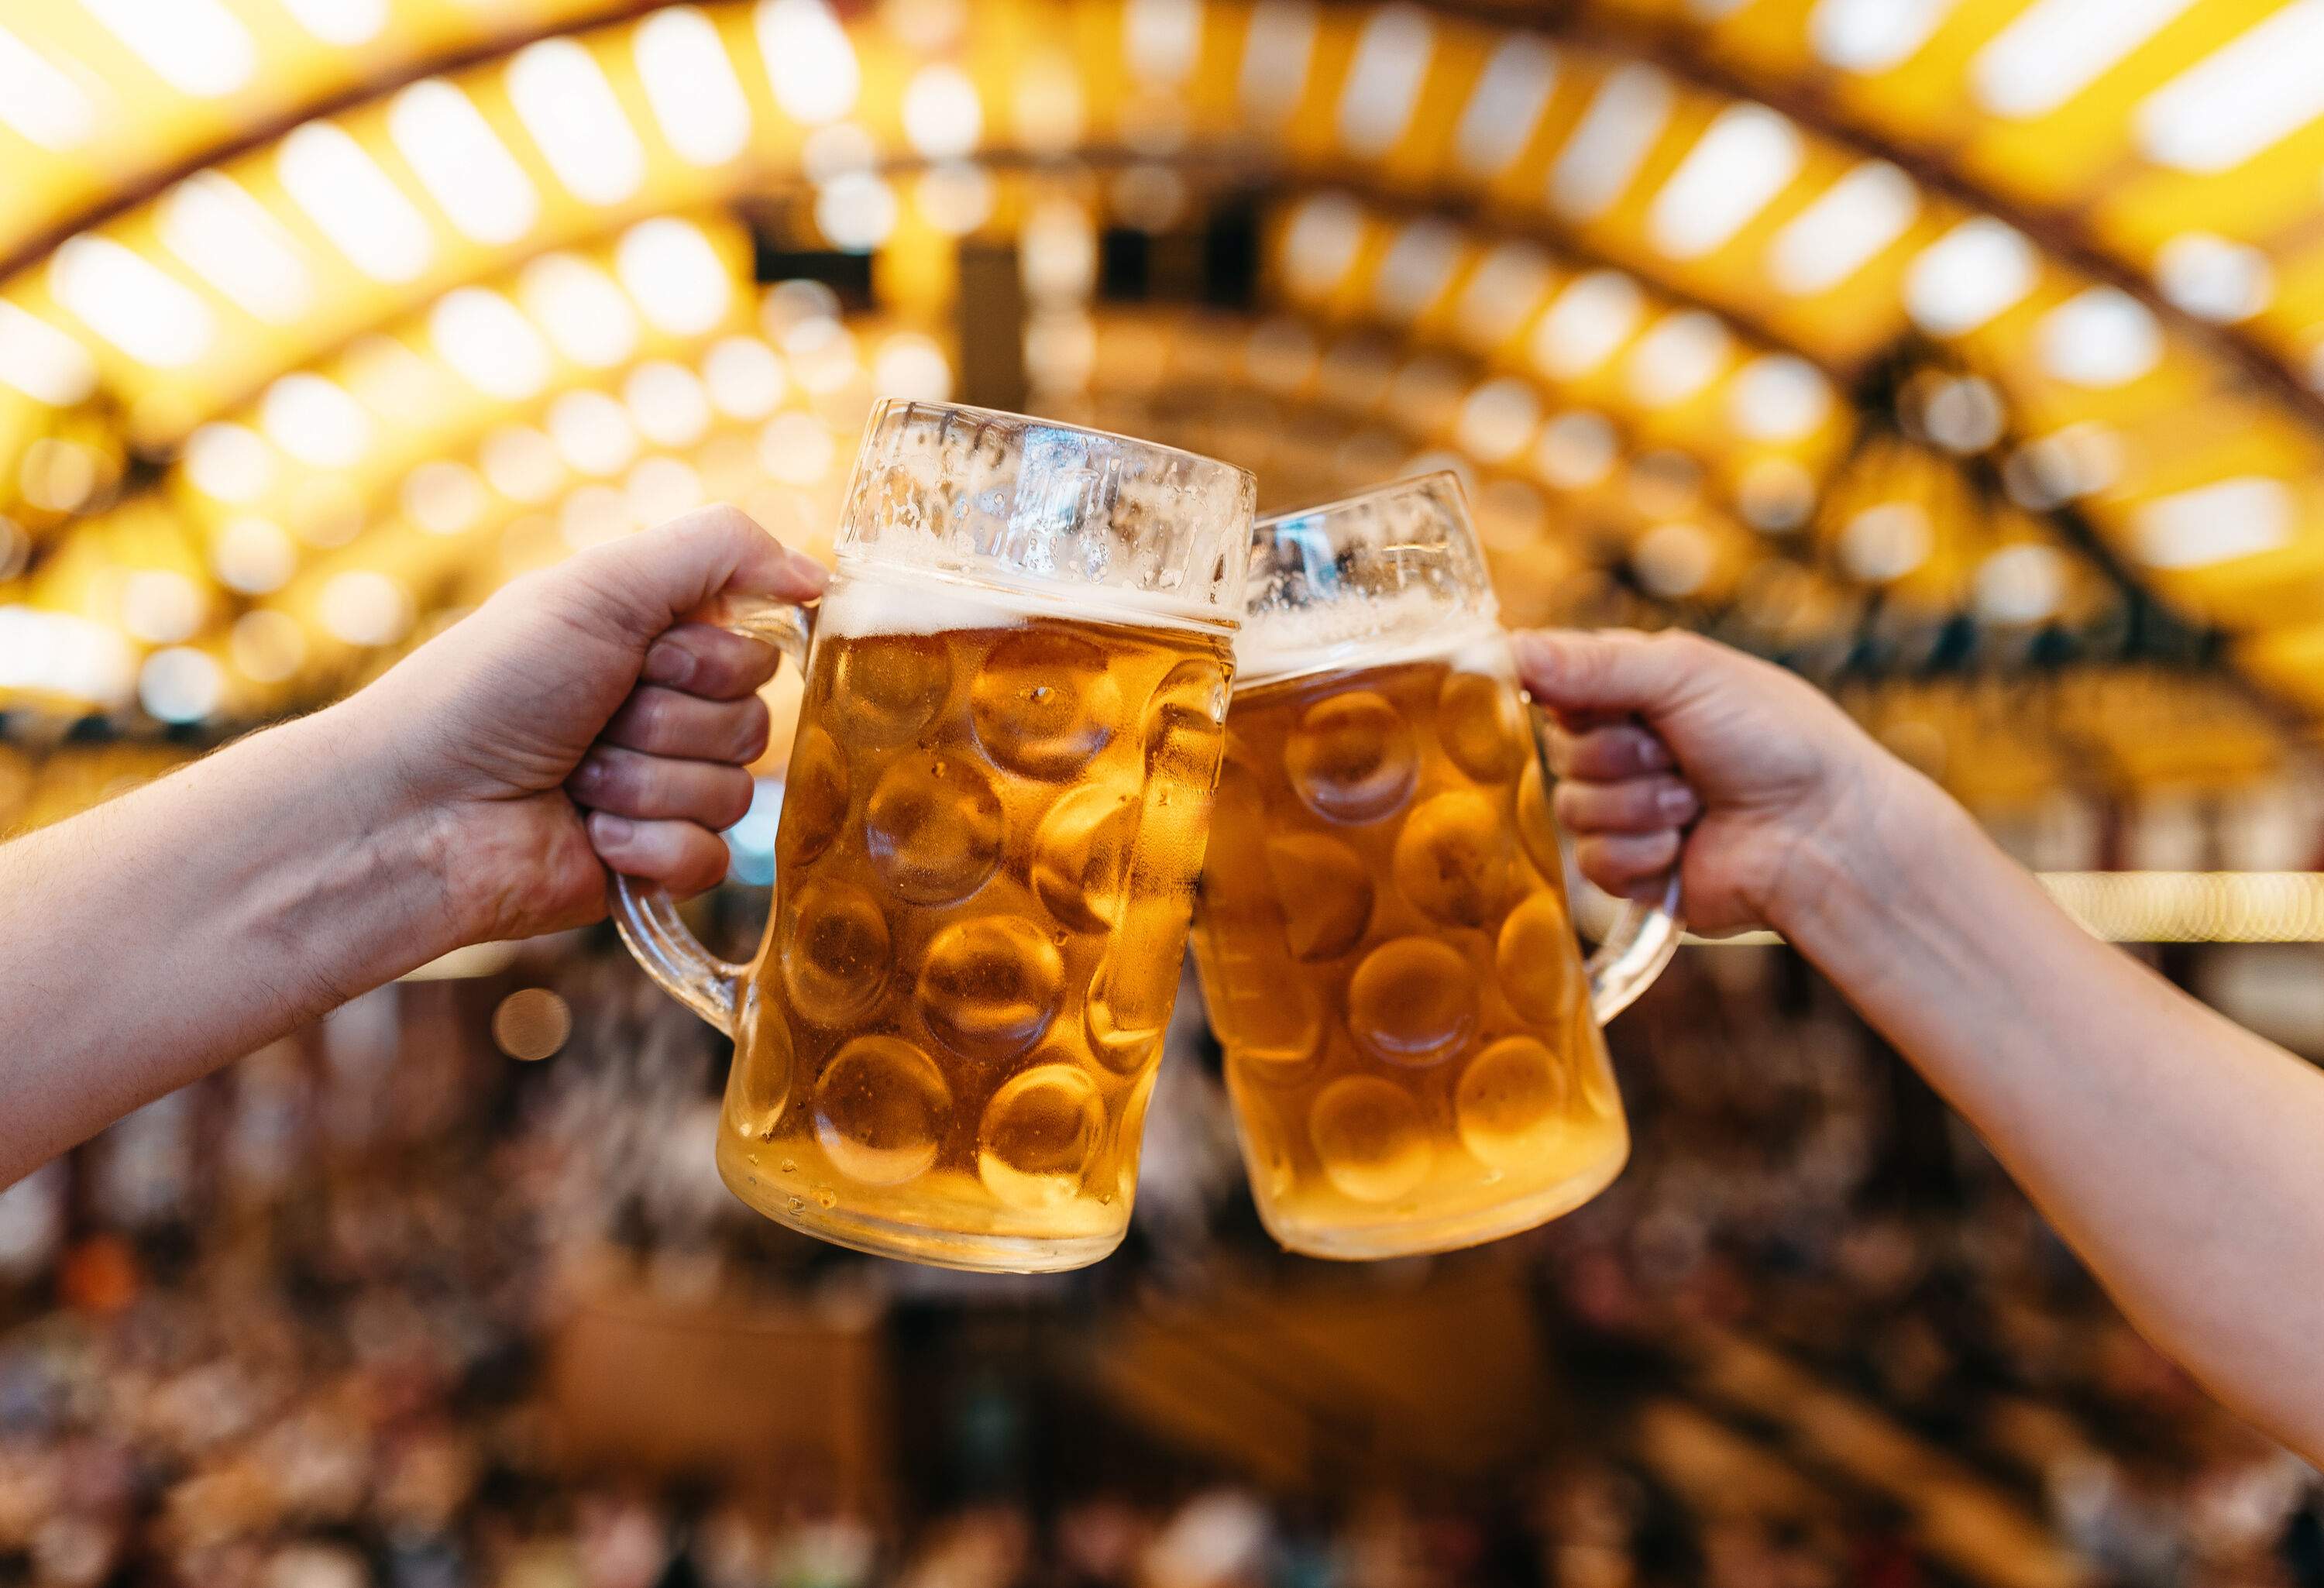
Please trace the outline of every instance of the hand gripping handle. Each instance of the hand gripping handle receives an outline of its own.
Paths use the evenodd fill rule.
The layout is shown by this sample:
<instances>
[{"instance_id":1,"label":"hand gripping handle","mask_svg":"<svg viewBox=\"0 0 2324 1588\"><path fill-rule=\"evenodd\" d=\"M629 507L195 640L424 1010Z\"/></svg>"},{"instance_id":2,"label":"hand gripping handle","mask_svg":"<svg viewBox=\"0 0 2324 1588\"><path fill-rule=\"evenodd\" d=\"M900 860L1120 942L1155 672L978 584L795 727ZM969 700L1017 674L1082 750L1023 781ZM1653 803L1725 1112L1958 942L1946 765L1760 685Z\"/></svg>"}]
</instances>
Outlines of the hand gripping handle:
<instances>
[{"instance_id":1,"label":"hand gripping handle","mask_svg":"<svg viewBox=\"0 0 2324 1588\"><path fill-rule=\"evenodd\" d=\"M1623 1011L1650 987L1674 957L1685 929L1678 912L1682 880L1675 865L1656 902L1625 901L1614 925L1584 963L1593 1016L1601 1027ZM1548 714L1528 697L1534 715L1537 753L1545 789L1553 780L1547 752Z\"/></svg>"},{"instance_id":2,"label":"hand gripping handle","mask_svg":"<svg viewBox=\"0 0 2324 1588\"><path fill-rule=\"evenodd\" d=\"M660 986L725 1035L733 1038L746 967L717 958L705 947L684 923L666 886L616 873L614 877L613 914L620 937L641 965ZM728 598L724 627L771 644L804 674L815 622L813 612L797 603L772 598Z\"/></svg>"}]
</instances>

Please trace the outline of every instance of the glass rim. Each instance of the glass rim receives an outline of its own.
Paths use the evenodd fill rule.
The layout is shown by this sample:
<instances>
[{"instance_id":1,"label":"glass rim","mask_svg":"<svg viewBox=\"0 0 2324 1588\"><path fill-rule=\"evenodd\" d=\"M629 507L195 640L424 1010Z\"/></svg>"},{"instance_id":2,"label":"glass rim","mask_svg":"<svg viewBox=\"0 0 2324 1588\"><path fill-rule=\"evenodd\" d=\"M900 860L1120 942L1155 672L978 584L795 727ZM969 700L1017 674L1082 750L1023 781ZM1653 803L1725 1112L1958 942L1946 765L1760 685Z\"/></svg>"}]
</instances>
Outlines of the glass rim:
<instances>
[{"instance_id":1,"label":"glass rim","mask_svg":"<svg viewBox=\"0 0 2324 1588\"><path fill-rule=\"evenodd\" d=\"M1253 471L1213 456L1144 438L1020 411L1001 410L952 401L894 396L875 397L864 427L867 439L891 411L922 410L967 415L1068 433L1183 459L1241 476L1256 490L1257 475Z\"/></svg>"},{"instance_id":2,"label":"glass rim","mask_svg":"<svg viewBox=\"0 0 2324 1588\"><path fill-rule=\"evenodd\" d=\"M1381 498L1410 493L1441 482L1449 485L1464 521L1470 520L1471 511L1461 475L1454 469L1443 468L1397 477L1319 503L1303 505L1259 517L1254 525L1254 536L1272 527L1296 520L1317 517L1367 504Z\"/></svg>"}]
</instances>

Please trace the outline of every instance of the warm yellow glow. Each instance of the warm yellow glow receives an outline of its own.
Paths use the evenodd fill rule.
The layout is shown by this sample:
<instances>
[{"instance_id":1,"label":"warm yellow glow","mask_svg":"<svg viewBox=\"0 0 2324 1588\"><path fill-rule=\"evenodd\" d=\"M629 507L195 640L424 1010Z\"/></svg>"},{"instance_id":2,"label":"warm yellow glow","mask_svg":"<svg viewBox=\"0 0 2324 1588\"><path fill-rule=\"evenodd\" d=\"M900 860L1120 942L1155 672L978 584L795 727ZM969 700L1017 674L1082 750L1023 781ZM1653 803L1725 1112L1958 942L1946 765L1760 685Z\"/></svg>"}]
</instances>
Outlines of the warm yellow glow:
<instances>
[{"instance_id":1,"label":"warm yellow glow","mask_svg":"<svg viewBox=\"0 0 2324 1588\"><path fill-rule=\"evenodd\" d=\"M1837 573L2010 626L2069 614L2087 561L1956 510L1939 475L1876 488L1833 479L1856 421L1840 393L1882 348L1933 337L1947 366L1978 370L1920 402L1915 444L1995 460L2027 513L2073 504L2132 572L2248 658L2310 623L2324 540L2324 438L2310 412L2252 380L2190 316L2305 381L2324 366L2324 284L2303 220L2316 207L2317 5L2190 7L2182 0L2006 0L1978 6L1861 0L1577 0L1570 30L1520 9L1229 0L1093 0L1064 13L1030 0L837 5L827 0L719 0L635 9L602 0L528 0L520 49L498 7L399 0L83 0L14 9L0 36L0 247L64 237L0 289L0 475L21 486L22 522L0 523L0 568L86 549L91 586L152 570L95 536L131 451L163 461L162 496L189 512L193 578L271 600L333 556L399 577L396 532L432 535L455 568L522 503L562 513L573 482L544 434L552 406L579 388L625 411L584 527L684 499L718 471L651 450L751 445L780 419L779 467L827 483L842 471L849 418L875 389L948 390L947 351L807 318L744 337L742 245L693 217L775 189L831 243L872 251L878 300L919 325L946 308L954 237L1015 235L1031 292L1028 369L1042 397L1077 402L1120 375L1093 300L1102 229L1198 218L1222 155L1270 194L1265 313L1296 312L1298 337L1236 350L1251 386L1204 420L1220 439L1374 469L1441 453L1480 482L1547 495L1560 544L1584 538L1656 595L1726 589L1745 524ZM2050 254L2026 215L2064 216L2099 271ZM199 669L178 659L159 672L156 698L180 707ZM1320 408L1339 429L1296 445L1275 423ZM1960 170L1993 209L1906 171ZM79 678L143 687L85 648ZM376 359L337 352L368 328ZM1864 134L1835 140L1812 106Z\"/></svg>"}]
</instances>

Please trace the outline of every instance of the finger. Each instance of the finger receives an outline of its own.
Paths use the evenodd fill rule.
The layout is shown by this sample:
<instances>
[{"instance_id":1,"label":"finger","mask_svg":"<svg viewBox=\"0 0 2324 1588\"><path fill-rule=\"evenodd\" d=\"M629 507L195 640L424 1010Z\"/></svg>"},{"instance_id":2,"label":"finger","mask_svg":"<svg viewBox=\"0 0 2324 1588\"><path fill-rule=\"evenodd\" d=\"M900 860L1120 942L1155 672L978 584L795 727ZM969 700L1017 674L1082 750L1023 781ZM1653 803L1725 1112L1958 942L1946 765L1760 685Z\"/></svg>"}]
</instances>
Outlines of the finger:
<instances>
[{"instance_id":1,"label":"finger","mask_svg":"<svg viewBox=\"0 0 2324 1588\"><path fill-rule=\"evenodd\" d=\"M675 820L637 821L604 811L591 813L586 829L592 846L607 867L623 874L663 884L676 896L687 897L715 886L724 877L730 861L726 845L714 833L692 822Z\"/></svg>"},{"instance_id":2,"label":"finger","mask_svg":"<svg viewBox=\"0 0 2324 1588\"><path fill-rule=\"evenodd\" d=\"M1676 777L1655 775L1613 782L1568 781L1560 783L1553 795L1555 812L1562 824L1575 834L1646 834L1683 826L1700 814L1700 803L1692 789Z\"/></svg>"},{"instance_id":3,"label":"finger","mask_svg":"<svg viewBox=\"0 0 2324 1588\"><path fill-rule=\"evenodd\" d=\"M664 758L601 744L592 749L567 781L567 791L576 802L587 808L641 820L672 819L695 822L716 831L732 826L748 810L755 789L754 779L740 766L707 762Z\"/></svg>"},{"instance_id":4,"label":"finger","mask_svg":"<svg viewBox=\"0 0 2324 1588\"><path fill-rule=\"evenodd\" d=\"M1560 777L1600 781L1613 781L1670 769L1675 762L1666 744L1650 730L1632 722L1575 732L1559 732L1551 736L1551 763Z\"/></svg>"},{"instance_id":5,"label":"finger","mask_svg":"<svg viewBox=\"0 0 2324 1588\"><path fill-rule=\"evenodd\" d=\"M601 741L650 754L687 760L747 764L766 751L771 725L764 700L753 693L731 700L706 699L678 690L649 686L637 688L609 722Z\"/></svg>"},{"instance_id":6,"label":"finger","mask_svg":"<svg viewBox=\"0 0 2324 1588\"><path fill-rule=\"evenodd\" d=\"M780 661L779 653L769 643L708 624L687 623L671 629L654 641L646 656L641 678L647 683L660 685L713 700L734 700L753 693L772 677Z\"/></svg>"},{"instance_id":7,"label":"finger","mask_svg":"<svg viewBox=\"0 0 2324 1588\"><path fill-rule=\"evenodd\" d=\"M622 628L642 642L724 592L806 601L819 596L827 577L820 565L787 549L740 511L722 503L696 510L653 530L604 542L575 556L553 570L552 578L570 580Z\"/></svg>"},{"instance_id":8,"label":"finger","mask_svg":"<svg viewBox=\"0 0 2324 1588\"><path fill-rule=\"evenodd\" d=\"M1682 849L1682 836L1675 829L1666 829L1647 834L1595 834L1575 839L1574 860L1583 875L1606 891L1623 897L1639 897L1650 892L1658 894L1665 879L1676 863Z\"/></svg>"},{"instance_id":9,"label":"finger","mask_svg":"<svg viewBox=\"0 0 2324 1588\"><path fill-rule=\"evenodd\" d=\"M1637 713L1651 716L1680 705L1696 685L1719 651L1708 642L1678 631L1648 635L1628 631L1580 632L1546 630L1515 635L1513 643L1521 677L1536 701L1562 716Z\"/></svg>"}]
</instances>

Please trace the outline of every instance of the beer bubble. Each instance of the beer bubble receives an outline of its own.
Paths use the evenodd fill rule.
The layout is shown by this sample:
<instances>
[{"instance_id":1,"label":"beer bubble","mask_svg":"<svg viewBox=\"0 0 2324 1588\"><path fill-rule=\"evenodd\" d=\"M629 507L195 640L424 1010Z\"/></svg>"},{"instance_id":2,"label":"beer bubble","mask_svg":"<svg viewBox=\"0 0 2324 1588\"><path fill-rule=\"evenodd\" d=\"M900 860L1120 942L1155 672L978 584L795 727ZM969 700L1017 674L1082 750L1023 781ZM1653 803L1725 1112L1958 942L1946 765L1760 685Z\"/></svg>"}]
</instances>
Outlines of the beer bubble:
<instances>
[{"instance_id":1,"label":"beer bubble","mask_svg":"<svg viewBox=\"0 0 2324 1588\"><path fill-rule=\"evenodd\" d=\"M972 684L972 714L980 743L991 757L1010 769L1030 777L1055 780L1069 774L1089 761L1111 737L1121 709L1119 687L1110 674L1105 651L1087 640L1046 628L1031 628L1009 635L994 646Z\"/></svg>"},{"instance_id":2,"label":"beer bubble","mask_svg":"<svg viewBox=\"0 0 2324 1588\"><path fill-rule=\"evenodd\" d=\"M999 864L1006 829L1003 809L988 774L972 761L911 749L898 756L880 777L868 799L864 817L866 846L872 860L899 896L916 904L939 904L964 899L983 885Z\"/></svg>"},{"instance_id":3,"label":"beer bubble","mask_svg":"<svg viewBox=\"0 0 2324 1588\"><path fill-rule=\"evenodd\" d=\"M1080 1195L1084 1177L1102 1141L1105 1114L1095 1085L1085 1073L1069 1063L1039 1065L1010 1079L995 1093L985 1111L980 1129L978 1163L981 1178L996 1197L1012 1206L1033 1211L1063 1207Z\"/></svg>"},{"instance_id":4,"label":"beer bubble","mask_svg":"<svg viewBox=\"0 0 2324 1588\"><path fill-rule=\"evenodd\" d=\"M813 861L837 836L845 822L849 796L845 757L830 735L816 725L804 724L799 728L787 773L784 799L777 838L777 856L779 864L793 867Z\"/></svg>"},{"instance_id":5,"label":"beer bubble","mask_svg":"<svg viewBox=\"0 0 2324 1588\"><path fill-rule=\"evenodd\" d=\"M1292 953L1304 962L1333 959L1352 951L1361 941L1371 921L1374 901L1373 883L1364 859L1342 842L1323 834L1289 834L1269 841L1266 856L1284 919L1285 937Z\"/></svg>"},{"instance_id":6,"label":"beer bubble","mask_svg":"<svg viewBox=\"0 0 2324 1588\"><path fill-rule=\"evenodd\" d=\"M1394 847L1391 867L1398 892L1431 919L1448 926L1482 926L1494 915L1508 891L1509 854L1503 825L1492 801L1474 789L1457 789L1426 799L1406 821Z\"/></svg>"},{"instance_id":7,"label":"beer bubble","mask_svg":"<svg viewBox=\"0 0 2324 1588\"><path fill-rule=\"evenodd\" d=\"M1382 819L1401 808L1410 797L1417 779L1418 759L1412 731L1395 707L1379 695L1370 691L1350 691L1324 699L1308 709L1284 749L1290 784L1302 801L1324 819L1344 823L1366 823Z\"/></svg>"},{"instance_id":8,"label":"beer bubble","mask_svg":"<svg viewBox=\"0 0 2324 1588\"><path fill-rule=\"evenodd\" d=\"M1119 913L1136 828L1137 807L1132 797L1118 786L1093 783L1072 790L1057 801L1044 817L1035 836L1030 882L1044 905L1062 922L1082 930L1099 931L1108 928Z\"/></svg>"},{"instance_id":9,"label":"beer bubble","mask_svg":"<svg viewBox=\"0 0 2324 1588\"><path fill-rule=\"evenodd\" d=\"M857 1182L893 1186L920 1175L934 1162L953 1107L949 1090L936 1064L911 1044L889 1036L864 1036L850 1041L827 1065L816 1088L816 1134L825 1154L835 1168Z\"/></svg>"},{"instance_id":10,"label":"beer bubble","mask_svg":"<svg viewBox=\"0 0 2324 1588\"><path fill-rule=\"evenodd\" d=\"M905 743L933 718L950 691L952 677L948 649L944 640L917 634L857 638L841 651L834 673L834 703L844 715L852 736L868 744L885 746Z\"/></svg>"},{"instance_id":11,"label":"beer bubble","mask_svg":"<svg viewBox=\"0 0 2324 1588\"><path fill-rule=\"evenodd\" d=\"M1540 1162L1565 1127L1566 1078L1556 1057L1545 1044L1531 1037L1513 1035L1488 1046L1462 1072L1454 1089L1455 1125L1463 1146L1482 1163L1496 1168L1519 1170Z\"/></svg>"},{"instance_id":12,"label":"beer bubble","mask_svg":"<svg viewBox=\"0 0 2324 1588\"><path fill-rule=\"evenodd\" d=\"M1497 976L1512 1007L1526 1020L1546 1024L1557 1021L1565 1013L1577 985L1577 950L1573 932L1561 901L1551 889L1536 890L1509 912L1499 934L1495 961Z\"/></svg>"},{"instance_id":13,"label":"beer bubble","mask_svg":"<svg viewBox=\"0 0 2324 1588\"><path fill-rule=\"evenodd\" d=\"M1449 674L1441 688L1437 706L1437 730L1447 755L1464 771L1480 782L1502 782L1520 771L1532 744L1524 708L1508 682L1489 674L1456 671Z\"/></svg>"},{"instance_id":14,"label":"beer bubble","mask_svg":"<svg viewBox=\"0 0 2324 1588\"><path fill-rule=\"evenodd\" d=\"M1476 974L1466 956L1452 946L1429 937L1406 937L1385 943L1366 955L1350 981L1346 1013L1351 1036L1375 1057L1399 1065L1420 1067L1449 1058L1472 1035L1479 1002Z\"/></svg>"},{"instance_id":15,"label":"beer bubble","mask_svg":"<svg viewBox=\"0 0 2324 1588\"><path fill-rule=\"evenodd\" d=\"M1064 970L1058 951L1036 928L1019 916L996 916L956 921L942 929L930 943L918 981L918 1001L928 1028L948 1046L970 1057L1001 1058L1021 1052L1041 1035L1057 1010Z\"/></svg>"},{"instance_id":16,"label":"beer bubble","mask_svg":"<svg viewBox=\"0 0 2324 1588\"><path fill-rule=\"evenodd\" d=\"M1560 878L1564 874L1555 825L1550 808L1546 783L1538 756L1529 756L1519 781L1516 824L1521 847L1537 872L1544 878Z\"/></svg>"},{"instance_id":17,"label":"beer bubble","mask_svg":"<svg viewBox=\"0 0 2324 1588\"><path fill-rule=\"evenodd\" d=\"M1334 1187L1349 1197L1370 1203L1387 1203L1415 1191L1427 1177L1434 1156L1423 1116L1414 1099L1398 1085L1379 1077L1356 1076L1335 1080L1317 1096L1309 1118L1309 1133L1323 1171Z\"/></svg>"},{"instance_id":18,"label":"beer bubble","mask_svg":"<svg viewBox=\"0 0 2324 1588\"><path fill-rule=\"evenodd\" d=\"M816 878L798 888L778 951L783 979L794 1012L817 1025L835 1026L846 1022L877 999L887 978L890 954L890 930L878 903L864 890L836 880Z\"/></svg>"}]
</instances>

